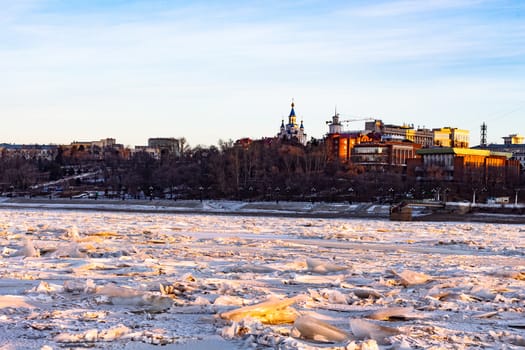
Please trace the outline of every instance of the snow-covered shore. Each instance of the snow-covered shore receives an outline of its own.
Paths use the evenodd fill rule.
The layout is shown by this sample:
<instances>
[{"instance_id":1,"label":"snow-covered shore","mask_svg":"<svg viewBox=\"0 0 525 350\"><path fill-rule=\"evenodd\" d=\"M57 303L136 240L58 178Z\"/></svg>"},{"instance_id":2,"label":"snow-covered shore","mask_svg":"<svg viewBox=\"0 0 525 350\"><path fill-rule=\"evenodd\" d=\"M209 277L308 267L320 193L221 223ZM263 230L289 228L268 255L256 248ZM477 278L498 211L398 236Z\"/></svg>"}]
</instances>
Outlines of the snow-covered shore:
<instances>
[{"instance_id":1,"label":"snow-covered shore","mask_svg":"<svg viewBox=\"0 0 525 350\"><path fill-rule=\"evenodd\" d=\"M525 326L525 226L478 223L392 222L386 220L244 216L151 212L126 212L11 208L0 210L0 347L8 349L50 349L91 347L105 349L159 349L155 344L166 344L161 349L256 348L303 349L329 348L336 349L433 349L484 348L517 349L525 345L523 330Z\"/></svg>"},{"instance_id":2,"label":"snow-covered shore","mask_svg":"<svg viewBox=\"0 0 525 350\"><path fill-rule=\"evenodd\" d=\"M356 218L389 219L390 205L386 204L366 203L292 202L285 201L275 202L257 202L214 200L179 200L175 201L165 200L147 200L67 199L27 198L22 197L14 198L0 198L0 208L27 208L61 210L77 210L125 212L206 214L223 215L268 216L311 218ZM502 213L502 206L494 206L478 204L473 208L472 212L463 210L470 203L447 203L447 210L433 210L426 207L413 207L413 221L466 222L479 222L511 224L525 224L525 217L522 213L525 209L521 206L507 205Z\"/></svg>"},{"instance_id":3,"label":"snow-covered shore","mask_svg":"<svg viewBox=\"0 0 525 350\"><path fill-rule=\"evenodd\" d=\"M346 203L302 202L257 202L214 200L179 200L175 201L165 200L108 200L76 199L64 199L28 198L20 197L16 198L5 198L0 201L0 208L28 208L76 210L80 210L140 212L212 214L229 215L252 215L310 217L357 217L388 218L390 205L382 205L367 203L350 204Z\"/></svg>"}]
</instances>

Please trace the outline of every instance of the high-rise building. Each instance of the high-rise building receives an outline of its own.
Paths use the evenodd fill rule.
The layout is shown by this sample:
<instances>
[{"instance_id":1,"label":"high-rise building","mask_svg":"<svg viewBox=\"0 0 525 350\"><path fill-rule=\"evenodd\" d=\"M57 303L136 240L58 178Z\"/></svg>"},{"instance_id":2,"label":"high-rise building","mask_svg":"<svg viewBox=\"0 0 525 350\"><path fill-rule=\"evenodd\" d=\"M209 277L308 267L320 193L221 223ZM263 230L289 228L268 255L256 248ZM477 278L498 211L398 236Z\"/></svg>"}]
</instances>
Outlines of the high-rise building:
<instances>
[{"instance_id":1,"label":"high-rise building","mask_svg":"<svg viewBox=\"0 0 525 350\"><path fill-rule=\"evenodd\" d=\"M456 128L444 127L445 128L433 129L433 146L443 147L464 148L469 148L469 131Z\"/></svg>"}]
</instances>

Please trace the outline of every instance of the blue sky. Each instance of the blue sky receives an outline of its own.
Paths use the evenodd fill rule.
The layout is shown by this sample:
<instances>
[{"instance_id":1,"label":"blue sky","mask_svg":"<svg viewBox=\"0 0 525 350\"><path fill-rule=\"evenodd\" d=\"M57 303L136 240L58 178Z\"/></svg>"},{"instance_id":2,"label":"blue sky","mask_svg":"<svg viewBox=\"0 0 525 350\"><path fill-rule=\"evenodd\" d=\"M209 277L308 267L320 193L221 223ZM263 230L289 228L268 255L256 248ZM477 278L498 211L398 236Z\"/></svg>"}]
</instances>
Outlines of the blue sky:
<instances>
[{"instance_id":1,"label":"blue sky","mask_svg":"<svg viewBox=\"0 0 525 350\"><path fill-rule=\"evenodd\" d=\"M433 128L448 126L471 130L471 144L479 144L479 125L487 122L489 142L501 142L501 137L513 133L525 134L525 1L446 0L354 1L204 1L0 0L0 113L2 120L0 143L68 143L74 140L96 140L112 136L125 145L144 145L149 137L186 137L191 146L216 144L219 139L256 138L275 135L294 98L298 117L303 120L308 136L321 137L327 132L326 122L336 108L343 118L379 118L390 124L406 123ZM353 129L363 128L363 122L353 122L349 127Z\"/></svg>"}]
</instances>

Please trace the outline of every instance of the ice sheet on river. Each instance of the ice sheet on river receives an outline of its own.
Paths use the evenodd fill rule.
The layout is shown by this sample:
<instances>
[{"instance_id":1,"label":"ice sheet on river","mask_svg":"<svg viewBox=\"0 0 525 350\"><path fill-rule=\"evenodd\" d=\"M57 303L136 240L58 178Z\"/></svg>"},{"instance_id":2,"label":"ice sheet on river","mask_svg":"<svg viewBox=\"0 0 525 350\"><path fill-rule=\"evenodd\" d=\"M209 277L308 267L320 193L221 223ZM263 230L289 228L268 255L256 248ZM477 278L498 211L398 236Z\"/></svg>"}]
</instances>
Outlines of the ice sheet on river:
<instances>
[{"instance_id":1,"label":"ice sheet on river","mask_svg":"<svg viewBox=\"0 0 525 350\"><path fill-rule=\"evenodd\" d=\"M524 228L518 225L489 224L394 222L374 220L311 219L234 216L66 211L48 211L36 209L1 209L0 217L0 346L14 349L49 348L151 349L155 345L164 345L166 349L243 348L317 349L329 347L337 349L499 348L516 349L524 345L525 255Z\"/></svg>"}]
</instances>

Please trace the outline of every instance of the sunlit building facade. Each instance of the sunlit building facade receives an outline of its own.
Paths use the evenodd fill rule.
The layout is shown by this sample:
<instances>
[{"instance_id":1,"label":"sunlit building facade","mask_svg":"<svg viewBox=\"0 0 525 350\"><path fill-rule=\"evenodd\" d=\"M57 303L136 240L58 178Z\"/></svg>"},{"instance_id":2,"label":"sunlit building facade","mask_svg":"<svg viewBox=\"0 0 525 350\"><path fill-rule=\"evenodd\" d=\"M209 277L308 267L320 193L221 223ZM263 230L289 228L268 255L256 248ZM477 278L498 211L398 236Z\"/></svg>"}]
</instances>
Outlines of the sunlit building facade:
<instances>
[{"instance_id":1,"label":"sunlit building facade","mask_svg":"<svg viewBox=\"0 0 525 350\"><path fill-rule=\"evenodd\" d=\"M469 148L469 142L470 134L468 130L458 129L459 128L443 127L445 128L433 129L433 145L439 147L465 148Z\"/></svg>"},{"instance_id":2,"label":"sunlit building facade","mask_svg":"<svg viewBox=\"0 0 525 350\"><path fill-rule=\"evenodd\" d=\"M523 143L525 139L524 137L518 134L513 134L503 137L504 143L502 144L490 144L483 146L477 146L473 148L480 149L484 149L492 151L501 152L508 152L512 154L512 159L519 161L521 165L522 171L525 169L525 144Z\"/></svg>"},{"instance_id":3,"label":"sunlit building facade","mask_svg":"<svg viewBox=\"0 0 525 350\"><path fill-rule=\"evenodd\" d=\"M434 148L421 149L416 152L418 157L408 161L408 165L407 174L423 182L453 182L484 186L491 184L516 184L519 180L519 172L520 166L518 161L510 159L513 154L506 152L496 152L488 150L446 147Z\"/></svg>"},{"instance_id":4,"label":"sunlit building facade","mask_svg":"<svg viewBox=\"0 0 525 350\"><path fill-rule=\"evenodd\" d=\"M369 143L363 143L356 145L353 147L351 160L353 164L365 166L386 166L405 167L408 160L414 158L416 152L421 146L407 142L371 142Z\"/></svg>"}]
</instances>

